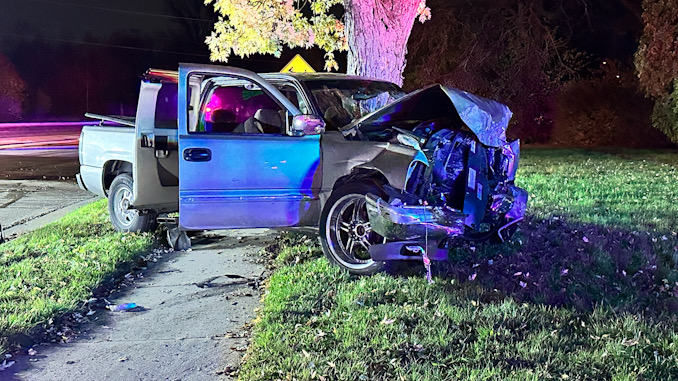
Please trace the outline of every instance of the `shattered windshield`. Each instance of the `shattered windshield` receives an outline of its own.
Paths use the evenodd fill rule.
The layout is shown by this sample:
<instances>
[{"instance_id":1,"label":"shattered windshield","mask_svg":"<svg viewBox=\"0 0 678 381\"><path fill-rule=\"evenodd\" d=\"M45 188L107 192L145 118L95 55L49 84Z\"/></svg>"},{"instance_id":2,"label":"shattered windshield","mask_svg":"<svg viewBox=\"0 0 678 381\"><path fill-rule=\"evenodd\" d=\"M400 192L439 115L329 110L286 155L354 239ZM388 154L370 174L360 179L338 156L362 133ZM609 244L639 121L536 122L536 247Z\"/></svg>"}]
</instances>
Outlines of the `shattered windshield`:
<instances>
[{"instance_id":1,"label":"shattered windshield","mask_svg":"<svg viewBox=\"0 0 678 381\"><path fill-rule=\"evenodd\" d=\"M327 130L336 130L386 105L392 103L406 94L396 85L388 82L353 79L346 79L328 80L308 80L305 83L314 97L327 124Z\"/></svg>"}]
</instances>

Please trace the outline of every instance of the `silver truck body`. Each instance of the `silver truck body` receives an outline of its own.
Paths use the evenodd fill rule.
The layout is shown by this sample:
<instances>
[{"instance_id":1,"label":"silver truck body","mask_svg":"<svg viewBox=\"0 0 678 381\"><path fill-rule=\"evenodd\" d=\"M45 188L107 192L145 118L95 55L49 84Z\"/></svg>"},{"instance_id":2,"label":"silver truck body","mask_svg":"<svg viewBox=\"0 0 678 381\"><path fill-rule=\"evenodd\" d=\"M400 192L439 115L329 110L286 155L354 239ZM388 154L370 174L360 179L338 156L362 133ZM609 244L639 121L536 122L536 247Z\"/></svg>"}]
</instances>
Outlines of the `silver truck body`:
<instances>
[{"instance_id":1,"label":"silver truck body","mask_svg":"<svg viewBox=\"0 0 678 381\"><path fill-rule=\"evenodd\" d=\"M112 220L118 230L150 229L157 213L179 212L177 223L179 231L237 228L318 227L325 254L333 262L355 273L374 273L385 260L404 259L445 259L450 238L461 236L476 240L498 237L502 241L509 237L525 214L528 193L513 184L519 159L519 141L507 142L505 133L512 112L503 104L438 84L406 95L393 84L366 78L323 74L258 74L242 69L209 65L181 64L178 72L152 71L142 80L136 118L99 117L103 126L83 128L80 144L81 186L97 194L108 197Z\"/></svg>"}]
</instances>

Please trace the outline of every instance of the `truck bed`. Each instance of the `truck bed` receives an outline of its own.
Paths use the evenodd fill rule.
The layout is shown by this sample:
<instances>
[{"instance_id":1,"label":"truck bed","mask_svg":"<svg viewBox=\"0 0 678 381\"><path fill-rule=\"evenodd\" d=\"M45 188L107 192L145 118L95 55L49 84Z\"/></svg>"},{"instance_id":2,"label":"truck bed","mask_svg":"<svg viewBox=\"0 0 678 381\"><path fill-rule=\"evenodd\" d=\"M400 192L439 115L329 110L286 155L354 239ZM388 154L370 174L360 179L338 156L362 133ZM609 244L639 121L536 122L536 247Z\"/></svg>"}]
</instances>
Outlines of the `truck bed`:
<instances>
[{"instance_id":1,"label":"truck bed","mask_svg":"<svg viewBox=\"0 0 678 381\"><path fill-rule=\"evenodd\" d=\"M102 125L96 126L84 126L80 136L79 154L80 164L80 180L86 189L100 196L105 196L104 184L102 174L107 163L114 161L133 163L134 159L135 130L132 117L131 127L129 119L125 120L117 117L107 117L109 123L117 123L113 125L106 125L102 118ZM83 149L86 145L87 149Z\"/></svg>"}]
</instances>

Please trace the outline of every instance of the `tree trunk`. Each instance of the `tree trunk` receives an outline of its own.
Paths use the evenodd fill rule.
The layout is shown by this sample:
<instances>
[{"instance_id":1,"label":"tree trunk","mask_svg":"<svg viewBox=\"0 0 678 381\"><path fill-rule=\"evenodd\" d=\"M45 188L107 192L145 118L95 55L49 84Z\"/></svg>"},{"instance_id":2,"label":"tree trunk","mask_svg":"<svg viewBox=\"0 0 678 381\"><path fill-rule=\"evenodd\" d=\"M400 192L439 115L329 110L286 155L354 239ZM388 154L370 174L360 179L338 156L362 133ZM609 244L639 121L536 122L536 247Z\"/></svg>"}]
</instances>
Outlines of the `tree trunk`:
<instances>
[{"instance_id":1,"label":"tree trunk","mask_svg":"<svg viewBox=\"0 0 678 381\"><path fill-rule=\"evenodd\" d=\"M344 0L348 48L348 74L367 76L390 81L399 85L403 83L403 71L406 64L407 43L421 0Z\"/></svg>"}]
</instances>

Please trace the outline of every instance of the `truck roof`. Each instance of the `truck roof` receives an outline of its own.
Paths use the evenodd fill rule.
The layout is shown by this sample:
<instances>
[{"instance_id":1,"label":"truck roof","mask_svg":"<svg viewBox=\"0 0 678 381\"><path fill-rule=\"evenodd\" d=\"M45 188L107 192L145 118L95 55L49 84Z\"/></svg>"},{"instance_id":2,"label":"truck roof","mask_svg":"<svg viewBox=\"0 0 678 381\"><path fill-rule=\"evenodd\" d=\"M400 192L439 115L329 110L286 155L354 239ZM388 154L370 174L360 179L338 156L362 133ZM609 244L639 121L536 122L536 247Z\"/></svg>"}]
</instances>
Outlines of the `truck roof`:
<instances>
[{"instance_id":1,"label":"truck roof","mask_svg":"<svg viewBox=\"0 0 678 381\"><path fill-rule=\"evenodd\" d=\"M365 80L374 81L378 79L373 78L349 75L341 73L329 73L325 72L319 73L280 73L273 72L269 73L257 73L264 78L280 78L295 79L302 82L311 81L325 81L350 79L355 80ZM143 76L143 80L150 82L161 82L178 83L178 72L176 71L157 69L148 69Z\"/></svg>"}]
</instances>

